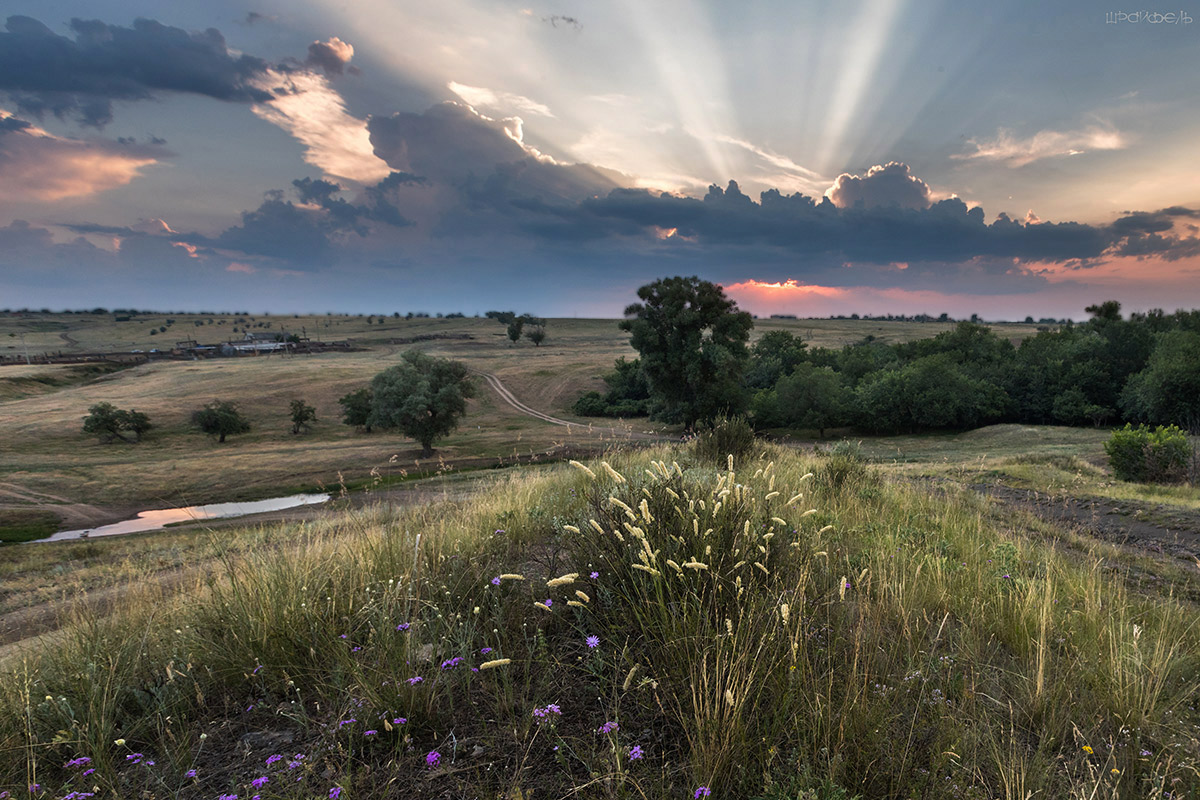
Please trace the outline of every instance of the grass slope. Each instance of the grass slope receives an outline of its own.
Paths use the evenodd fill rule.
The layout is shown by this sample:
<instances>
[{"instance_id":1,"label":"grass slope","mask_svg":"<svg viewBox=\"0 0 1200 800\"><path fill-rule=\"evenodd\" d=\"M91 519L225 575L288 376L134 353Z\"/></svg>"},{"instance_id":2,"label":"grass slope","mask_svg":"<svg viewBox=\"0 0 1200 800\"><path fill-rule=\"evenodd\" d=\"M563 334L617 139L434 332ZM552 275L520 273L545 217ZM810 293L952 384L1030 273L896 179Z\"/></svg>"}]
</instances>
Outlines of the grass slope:
<instances>
[{"instance_id":1,"label":"grass slope","mask_svg":"<svg viewBox=\"0 0 1200 800\"><path fill-rule=\"evenodd\" d=\"M505 476L491 491L470 501L392 513L380 509L337 515L272 533L274 545L230 554L182 600L168 603L150 583L113 618L81 618L64 641L14 666L0 680L0 790L89 791L111 797L446 797L767 798L1055 798L1184 797L1200 791L1195 675L1200 655L1194 608L1178 601L1169 582L1153 595L1132 596L1103 569L1103 550L1080 554L998 530L974 495L935 496L908 483L892 483L858 462L772 448L733 466L704 463L689 449L613 454L608 463Z\"/></svg>"}]
</instances>

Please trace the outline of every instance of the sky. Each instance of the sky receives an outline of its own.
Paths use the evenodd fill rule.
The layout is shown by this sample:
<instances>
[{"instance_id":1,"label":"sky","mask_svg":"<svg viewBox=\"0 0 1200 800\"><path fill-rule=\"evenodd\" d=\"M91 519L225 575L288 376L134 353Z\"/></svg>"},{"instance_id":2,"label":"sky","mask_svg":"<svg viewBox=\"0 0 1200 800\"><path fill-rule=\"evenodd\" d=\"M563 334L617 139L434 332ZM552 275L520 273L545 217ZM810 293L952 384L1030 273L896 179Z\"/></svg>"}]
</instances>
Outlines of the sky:
<instances>
[{"instance_id":1,"label":"sky","mask_svg":"<svg viewBox=\"0 0 1200 800\"><path fill-rule=\"evenodd\" d=\"M979 314L983 319L1086 318L1085 305L1116 298L1126 310L1200 308L1200 6L1117 12L1088 1L987 3L976 0L761 0L757 2L512 0L261 0L188 4L143 0L6 0L0 20L0 307L367 313L521 311L547 316L618 317L642 284L669 275L695 275L721 284L740 306L757 314Z\"/></svg>"}]
</instances>

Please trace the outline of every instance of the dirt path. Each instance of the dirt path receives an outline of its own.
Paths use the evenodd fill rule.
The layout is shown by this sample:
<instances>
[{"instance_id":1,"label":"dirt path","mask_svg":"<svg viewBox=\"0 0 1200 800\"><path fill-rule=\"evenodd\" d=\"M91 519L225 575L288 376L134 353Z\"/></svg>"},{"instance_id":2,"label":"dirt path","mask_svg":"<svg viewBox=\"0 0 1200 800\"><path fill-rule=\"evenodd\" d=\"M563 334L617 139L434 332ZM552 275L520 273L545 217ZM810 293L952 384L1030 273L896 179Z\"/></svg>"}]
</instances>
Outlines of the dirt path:
<instances>
[{"instance_id":1,"label":"dirt path","mask_svg":"<svg viewBox=\"0 0 1200 800\"><path fill-rule=\"evenodd\" d=\"M588 431L607 433L631 439L654 440L665 440L669 438L654 434L613 427L598 427L560 419L536 410L517 399L508 388L504 386L498 377L492 374L480 371L476 371L489 385L503 401L521 413L552 424Z\"/></svg>"},{"instance_id":2,"label":"dirt path","mask_svg":"<svg viewBox=\"0 0 1200 800\"><path fill-rule=\"evenodd\" d=\"M968 487L1005 505L1018 507L1057 525L1074 527L1094 537L1114 544L1162 554L1200 565L1200 512L1173 506L1124 500L1120 501L1103 498L1079 498L1066 495L1055 495L998 484L972 484Z\"/></svg>"}]
</instances>

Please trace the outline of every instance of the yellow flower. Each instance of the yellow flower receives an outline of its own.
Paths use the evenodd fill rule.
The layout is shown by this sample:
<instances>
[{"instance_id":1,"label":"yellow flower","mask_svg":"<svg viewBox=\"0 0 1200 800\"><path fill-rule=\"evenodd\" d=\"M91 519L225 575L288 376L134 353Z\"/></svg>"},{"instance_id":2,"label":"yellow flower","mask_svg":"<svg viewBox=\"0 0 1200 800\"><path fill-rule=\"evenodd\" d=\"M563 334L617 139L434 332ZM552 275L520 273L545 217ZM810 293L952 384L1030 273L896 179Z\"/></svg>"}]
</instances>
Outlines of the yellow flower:
<instances>
[{"instance_id":1,"label":"yellow flower","mask_svg":"<svg viewBox=\"0 0 1200 800\"><path fill-rule=\"evenodd\" d=\"M1092 747L1088 745L1084 745L1082 748L1083 751L1088 754L1093 754L1094 752L1093 748Z\"/></svg>"},{"instance_id":2,"label":"yellow flower","mask_svg":"<svg viewBox=\"0 0 1200 800\"><path fill-rule=\"evenodd\" d=\"M1119 769L1115 767L1111 769L1111 774L1115 775L1119 775L1120 774L1120 770Z\"/></svg>"}]
</instances>

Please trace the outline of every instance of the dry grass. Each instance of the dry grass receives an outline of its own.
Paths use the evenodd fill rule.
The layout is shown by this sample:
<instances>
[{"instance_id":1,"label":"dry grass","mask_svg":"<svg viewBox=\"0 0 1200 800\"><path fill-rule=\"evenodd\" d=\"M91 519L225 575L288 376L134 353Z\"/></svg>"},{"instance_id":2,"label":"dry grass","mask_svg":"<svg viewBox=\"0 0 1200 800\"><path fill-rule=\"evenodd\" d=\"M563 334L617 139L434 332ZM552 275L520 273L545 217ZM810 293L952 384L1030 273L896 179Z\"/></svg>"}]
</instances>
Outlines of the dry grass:
<instances>
[{"instance_id":1,"label":"dry grass","mask_svg":"<svg viewBox=\"0 0 1200 800\"><path fill-rule=\"evenodd\" d=\"M931 800L1186 796L1200 788L1195 675L1200 640L1192 609L1176 601L1172 585L1135 597L1103 570L1103 552L1065 555L1050 545L994 529L980 500L969 494L936 497L866 470L840 483L822 478L831 461L771 448L731 470L715 469L684 449L610 455L611 470L591 462L591 474L564 465L504 478L485 497L396 515L378 508L281 528L286 546L225 555L217 575L174 605L149 586L113 619L82 616L72 636L0 680L0 783L5 789L36 780L64 792L82 785L66 759L85 754L98 770L90 779L114 796L170 797L245 792L275 746L243 744L242 734L286 732L296 737L285 752L307 752L300 787L271 770L270 797L324 796L335 786L358 798L436 793L444 796L678 798L710 786L714 796L774 798L922 797ZM502 667L472 674L469 666L507 658ZM425 766L428 752L440 753L438 769ZM128 762L134 751L157 766Z\"/></svg>"}]
</instances>

